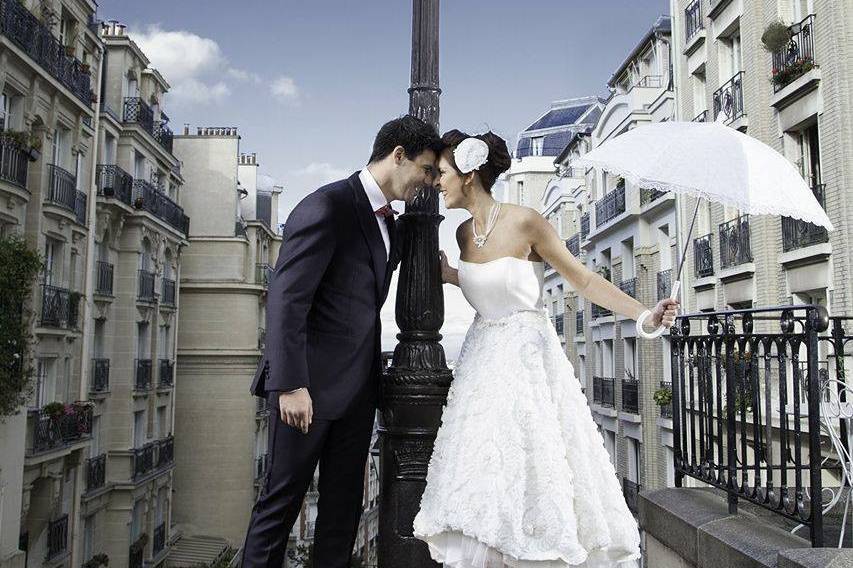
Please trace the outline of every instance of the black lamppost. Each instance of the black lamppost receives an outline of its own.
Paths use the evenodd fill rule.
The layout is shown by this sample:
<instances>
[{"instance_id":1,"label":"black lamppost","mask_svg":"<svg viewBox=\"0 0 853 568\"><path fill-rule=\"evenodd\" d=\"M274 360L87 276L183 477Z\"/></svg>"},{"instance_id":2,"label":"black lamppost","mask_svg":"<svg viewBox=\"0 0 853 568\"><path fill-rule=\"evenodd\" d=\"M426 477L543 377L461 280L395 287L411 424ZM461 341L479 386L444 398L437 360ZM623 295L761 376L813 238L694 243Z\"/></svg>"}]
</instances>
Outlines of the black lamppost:
<instances>
[{"instance_id":1,"label":"black lamppost","mask_svg":"<svg viewBox=\"0 0 853 568\"><path fill-rule=\"evenodd\" d=\"M447 366L439 332L445 316L438 250L438 226L443 218L438 212L438 193L434 187L423 187L398 221L403 252L396 301L396 321L401 331L390 367L383 371L380 433L380 451L379 566L383 568L422 568L439 566L430 559L426 545L412 536L412 522L418 510L425 483L427 467L452 376ZM438 128L439 110L439 0L413 0L412 62L409 112Z\"/></svg>"}]
</instances>

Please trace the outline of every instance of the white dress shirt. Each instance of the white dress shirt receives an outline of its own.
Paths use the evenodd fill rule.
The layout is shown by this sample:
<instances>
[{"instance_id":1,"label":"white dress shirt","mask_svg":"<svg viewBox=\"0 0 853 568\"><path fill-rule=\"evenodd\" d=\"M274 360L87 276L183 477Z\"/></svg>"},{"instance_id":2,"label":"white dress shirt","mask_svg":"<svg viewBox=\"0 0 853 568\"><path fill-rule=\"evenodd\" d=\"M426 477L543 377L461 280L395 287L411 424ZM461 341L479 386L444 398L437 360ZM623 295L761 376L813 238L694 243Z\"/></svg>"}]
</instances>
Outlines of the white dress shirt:
<instances>
[{"instance_id":1,"label":"white dress shirt","mask_svg":"<svg viewBox=\"0 0 853 568\"><path fill-rule=\"evenodd\" d=\"M389 202L384 195L375 179L366 167L359 172L359 177L374 212ZM382 236L384 242L386 253L386 260L390 253L390 238L387 225L383 216L375 214L375 218Z\"/></svg>"}]
</instances>

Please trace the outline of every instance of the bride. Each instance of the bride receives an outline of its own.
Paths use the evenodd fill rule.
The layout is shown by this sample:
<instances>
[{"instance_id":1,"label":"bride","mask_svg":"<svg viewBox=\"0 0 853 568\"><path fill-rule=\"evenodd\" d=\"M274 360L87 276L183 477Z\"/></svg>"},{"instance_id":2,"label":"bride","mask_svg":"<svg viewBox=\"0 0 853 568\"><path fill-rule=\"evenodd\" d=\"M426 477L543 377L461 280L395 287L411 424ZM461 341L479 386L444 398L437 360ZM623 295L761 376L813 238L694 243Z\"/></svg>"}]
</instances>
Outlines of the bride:
<instances>
[{"instance_id":1,"label":"bride","mask_svg":"<svg viewBox=\"0 0 853 568\"><path fill-rule=\"evenodd\" d=\"M425 491L413 527L415 536L427 543L432 558L450 568L541 568L629 566L640 556L638 527L625 502L615 472L572 367L564 353L543 304L544 260L550 263L576 291L590 301L636 320L640 336L661 325L669 327L674 323L678 302L666 299L650 310L586 267L570 253L551 225L534 209L496 201L489 192L496 179L512 163L504 140L491 132L473 137L454 129L443 136L447 149L440 155L438 187L448 208L465 208L473 215L455 231L461 255L458 270L450 267L442 250L442 280L457 285L477 312L463 342L429 466Z\"/></svg>"}]
</instances>

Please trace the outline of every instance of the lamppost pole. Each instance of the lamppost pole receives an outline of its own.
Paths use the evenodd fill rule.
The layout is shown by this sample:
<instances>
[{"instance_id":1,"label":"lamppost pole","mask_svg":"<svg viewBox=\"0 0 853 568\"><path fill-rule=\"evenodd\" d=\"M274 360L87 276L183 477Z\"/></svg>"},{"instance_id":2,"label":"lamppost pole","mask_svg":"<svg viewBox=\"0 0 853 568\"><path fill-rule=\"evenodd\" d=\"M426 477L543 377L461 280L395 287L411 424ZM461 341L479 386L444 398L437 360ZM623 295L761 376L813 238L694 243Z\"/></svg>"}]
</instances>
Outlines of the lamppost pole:
<instances>
[{"instance_id":1,"label":"lamppost pole","mask_svg":"<svg viewBox=\"0 0 853 568\"><path fill-rule=\"evenodd\" d=\"M443 218L438 212L438 191L432 187L423 187L398 221L402 257L396 300L396 319L400 332L390 367L383 371L380 423L380 496L378 561L381 568L433 568L439 566L430 559L426 545L412 536L412 522L418 510L425 485L427 468L452 376L447 366L439 332L445 316L438 250L438 227ZM409 112L438 128L439 112L439 0L413 0L411 88Z\"/></svg>"}]
</instances>

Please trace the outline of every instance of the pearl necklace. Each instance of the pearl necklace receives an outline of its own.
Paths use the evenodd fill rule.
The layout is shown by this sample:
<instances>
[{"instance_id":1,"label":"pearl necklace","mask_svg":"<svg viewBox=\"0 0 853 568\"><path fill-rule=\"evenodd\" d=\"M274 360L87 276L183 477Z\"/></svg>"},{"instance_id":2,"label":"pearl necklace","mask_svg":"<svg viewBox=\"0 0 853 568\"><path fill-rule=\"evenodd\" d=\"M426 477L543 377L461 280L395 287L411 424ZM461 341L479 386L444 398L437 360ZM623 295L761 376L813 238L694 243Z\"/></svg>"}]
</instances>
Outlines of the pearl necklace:
<instances>
[{"instance_id":1,"label":"pearl necklace","mask_svg":"<svg viewBox=\"0 0 853 568\"><path fill-rule=\"evenodd\" d=\"M478 234L476 228L476 221L472 218L472 224L473 242L477 248L482 248L485 244L490 234L496 223L500 209L501 202L495 202L490 210L484 234Z\"/></svg>"}]
</instances>

